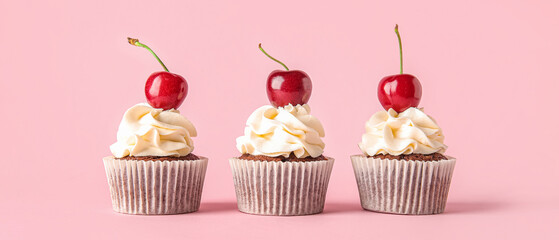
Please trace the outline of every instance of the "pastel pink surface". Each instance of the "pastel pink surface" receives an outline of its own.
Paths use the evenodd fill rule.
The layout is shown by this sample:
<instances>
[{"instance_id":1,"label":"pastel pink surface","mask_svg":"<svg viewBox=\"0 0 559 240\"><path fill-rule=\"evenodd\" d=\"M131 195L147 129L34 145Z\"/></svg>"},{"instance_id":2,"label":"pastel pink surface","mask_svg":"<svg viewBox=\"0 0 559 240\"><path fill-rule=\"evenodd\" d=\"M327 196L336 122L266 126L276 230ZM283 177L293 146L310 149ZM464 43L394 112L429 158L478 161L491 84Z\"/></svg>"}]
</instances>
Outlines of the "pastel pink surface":
<instances>
[{"instance_id":1,"label":"pastel pink surface","mask_svg":"<svg viewBox=\"0 0 559 240\"><path fill-rule=\"evenodd\" d=\"M2 112L2 166L0 170L0 239L30 239L45 238L70 239L109 239L124 238L147 239L252 238L281 239L298 238L483 239L557 239L556 227L559 211L557 144L557 92L559 85L556 74L559 34L558 2L484 1L480 0L456 3L445 1L346 1L342 3L286 1L264 3L260 1L173 1L164 3L137 1L0 1L0 71L2 75L0 101ZM313 80L313 91L309 104L326 129L326 155L336 158L324 214L294 218L251 216L237 212L232 178L227 158L240 155L235 147L235 138L242 134L245 121L254 109L268 103L265 88L266 78L271 71L282 67L263 56L257 47L261 41L267 51L294 69L304 70ZM196 153L210 158L200 213L184 215L145 217L113 213L101 157L109 155L109 145L115 141L118 124L125 110L136 103L144 102L144 82L150 74L162 68L146 50L128 45L127 36L136 37L154 49L172 71L186 77L189 87L188 97L179 110L196 125L199 135L195 140ZM398 50L393 25L399 23L404 45L404 71L418 77L424 89L420 106L438 122L444 131L449 154L458 158L446 212L442 215L413 217L373 213L361 210L349 156L357 153L365 122L373 113L382 109L377 99L376 88L381 77L398 73Z\"/></svg>"}]
</instances>

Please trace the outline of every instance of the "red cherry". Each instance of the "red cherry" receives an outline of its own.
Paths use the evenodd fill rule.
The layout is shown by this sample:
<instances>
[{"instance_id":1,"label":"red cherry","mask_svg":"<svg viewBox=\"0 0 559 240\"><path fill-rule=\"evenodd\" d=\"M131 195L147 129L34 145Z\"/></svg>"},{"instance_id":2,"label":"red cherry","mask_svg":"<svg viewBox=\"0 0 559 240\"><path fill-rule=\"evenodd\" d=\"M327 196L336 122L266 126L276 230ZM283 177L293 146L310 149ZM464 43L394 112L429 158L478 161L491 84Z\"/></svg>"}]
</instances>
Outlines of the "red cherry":
<instances>
[{"instance_id":1,"label":"red cherry","mask_svg":"<svg viewBox=\"0 0 559 240\"><path fill-rule=\"evenodd\" d=\"M177 74L171 73L160 59L147 45L140 43L138 39L128 38L128 42L132 45L144 48L151 52L161 65L165 71L152 73L146 82L145 91L146 99L151 106L155 108L161 108L165 110L176 109L180 106L186 97L188 90L188 86L186 80L181 76Z\"/></svg>"},{"instance_id":2,"label":"red cherry","mask_svg":"<svg viewBox=\"0 0 559 240\"><path fill-rule=\"evenodd\" d=\"M400 74L383 77L379 83L377 93L381 105L387 110L391 108L398 112L402 112L411 107L418 107L422 93L422 88L420 82L415 76L408 74L403 74L403 59L401 38L398 29L398 24L395 27L395 32L398 38L400 54Z\"/></svg>"},{"instance_id":3,"label":"red cherry","mask_svg":"<svg viewBox=\"0 0 559 240\"><path fill-rule=\"evenodd\" d=\"M411 107L418 107L422 93L422 87L419 81L415 76L408 74L399 74L384 77L380 82L378 86L378 97L381 104L386 110L391 108L398 112L402 112Z\"/></svg>"},{"instance_id":4,"label":"red cherry","mask_svg":"<svg viewBox=\"0 0 559 240\"><path fill-rule=\"evenodd\" d=\"M146 81L145 90L146 99L151 106L155 108L161 108L165 110L176 109L182 104L187 95L188 87L186 80L180 75L168 72L163 71L152 73Z\"/></svg>"},{"instance_id":5,"label":"red cherry","mask_svg":"<svg viewBox=\"0 0 559 240\"><path fill-rule=\"evenodd\" d=\"M275 70L268 76L266 88L268 97L271 104L276 107L282 107L289 104L295 105L308 103L312 90L312 83L309 76L305 72L298 70L285 71L281 70Z\"/></svg>"},{"instance_id":6,"label":"red cherry","mask_svg":"<svg viewBox=\"0 0 559 240\"><path fill-rule=\"evenodd\" d=\"M308 103L312 90L312 83L309 76L305 72L298 70L290 70L285 64L269 55L259 44L259 48L266 56L280 64L286 69L286 71L280 70L276 70L270 73L267 80L267 93L270 103L275 107L282 107L290 104L295 105Z\"/></svg>"}]
</instances>

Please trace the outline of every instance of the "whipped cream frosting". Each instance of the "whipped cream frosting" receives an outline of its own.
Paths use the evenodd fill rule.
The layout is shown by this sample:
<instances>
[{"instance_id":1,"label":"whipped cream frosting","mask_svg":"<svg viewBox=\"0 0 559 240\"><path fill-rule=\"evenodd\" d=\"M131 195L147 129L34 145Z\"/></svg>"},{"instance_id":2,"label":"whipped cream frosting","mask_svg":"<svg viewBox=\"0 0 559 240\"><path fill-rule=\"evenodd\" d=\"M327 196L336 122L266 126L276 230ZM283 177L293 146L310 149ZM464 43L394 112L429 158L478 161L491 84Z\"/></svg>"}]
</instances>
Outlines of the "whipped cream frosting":
<instances>
[{"instance_id":1,"label":"whipped cream frosting","mask_svg":"<svg viewBox=\"0 0 559 240\"><path fill-rule=\"evenodd\" d=\"M444 136L441 129L434 120L420 109L411 107L403 112L399 113L392 109L380 111L374 114L366 123L366 132L362 137L362 141L359 146L363 153L372 156L378 154L385 154L396 155L417 153L418 154L445 153L447 147L444 143Z\"/></svg>"},{"instance_id":2,"label":"whipped cream frosting","mask_svg":"<svg viewBox=\"0 0 559 240\"><path fill-rule=\"evenodd\" d=\"M294 106L290 104L283 107L276 108L269 105L263 106L255 110L250 116L247 121L244 133L245 135L236 139L238 149L242 154L261 155L272 157L276 157L280 156L287 157L292 153L298 158L313 157L317 157L321 155L325 146L321 138L325 135L323 127L319 120L310 114L310 108L307 104Z\"/></svg>"},{"instance_id":3,"label":"whipped cream frosting","mask_svg":"<svg viewBox=\"0 0 559 240\"><path fill-rule=\"evenodd\" d=\"M180 114L178 110L173 109L169 110L157 109L150 106L146 103L142 103L134 106L126 111L120 124L117 135L117 142L111 145L110 149L113 155L119 158L129 156L167 156L176 157L188 155L194 149L193 142L191 138L197 135L196 129L190 121Z\"/></svg>"}]
</instances>

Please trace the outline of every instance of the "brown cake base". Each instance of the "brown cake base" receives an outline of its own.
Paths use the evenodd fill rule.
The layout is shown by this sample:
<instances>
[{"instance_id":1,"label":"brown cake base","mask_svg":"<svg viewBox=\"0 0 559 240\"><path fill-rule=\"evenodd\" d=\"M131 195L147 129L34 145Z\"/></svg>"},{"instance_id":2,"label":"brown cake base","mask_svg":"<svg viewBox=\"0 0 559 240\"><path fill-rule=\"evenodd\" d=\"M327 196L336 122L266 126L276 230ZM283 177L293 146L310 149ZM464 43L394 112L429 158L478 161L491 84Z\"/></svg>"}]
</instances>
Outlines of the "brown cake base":
<instances>
[{"instance_id":1,"label":"brown cake base","mask_svg":"<svg viewBox=\"0 0 559 240\"><path fill-rule=\"evenodd\" d=\"M351 156L352 163L359 192L362 207L370 211L399 214L417 215L442 213L445 208L456 159L450 156L446 156L447 160L429 161L421 161L389 159L384 159L372 157L368 157L360 154Z\"/></svg>"},{"instance_id":2,"label":"brown cake base","mask_svg":"<svg viewBox=\"0 0 559 240\"><path fill-rule=\"evenodd\" d=\"M178 157L162 156L128 156L120 158L116 158L114 159L121 160L133 160L152 161L166 161L185 160L198 160L201 158L191 153L190 154L183 156Z\"/></svg>"},{"instance_id":3,"label":"brown cake base","mask_svg":"<svg viewBox=\"0 0 559 240\"><path fill-rule=\"evenodd\" d=\"M118 159L110 156L103 158L107 178L114 211L129 214L161 215L166 214L176 214L194 212L198 210L200 205L203 185L208 162L207 158L200 156L198 160L176 160L177 158L154 158L150 160L146 157L141 158L145 161L132 157ZM175 161L164 161L160 159L171 159ZM180 159L185 159L186 156Z\"/></svg>"},{"instance_id":4,"label":"brown cake base","mask_svg":"<svg viewBox=\"0 0 559 240\"><path fill-rule=\"evenodd\" d=\"M260 155L243 154L243 155L238 158L241 159L247 160L262 161L272 161L291 162L301 162L314 161L318 161L327 160L327 158L322 155L319 156L315 158L311 157L301 158L297 158L292 152L289 157L277 156L279 157L272 157Z\"/></svg>"},{"instance_id":5,"label":"brown cake base","mask_svg":"<svg viewBox=\"0 0 559 240\"><path fill-rule=\"evenodd\" d=\"M334 158L326 158L326 160L317 161L293 162L288 161L284 162L276 160L272 161L260 160L255 161L242 159L235 157L229 160L233 175L238 208L241 212L250 214L274 216L297 216L315 214L322 212L324 207L325 199L331 172L334 162Z\"/></svg>"},{"instance_id":6,"label":"brown cake base","mask_svg":"<svg viewBox=\"0 0 559 240\"><path fill-rule=\"evenodd\" d=\"M415 154L399 155L379 154L372 156L367 156L370 157L382 159L399 160L425 161L434 161L445 160L449 159L444 155L439 153L434 153L430 154Z\"/></svg>"}]
</instances>

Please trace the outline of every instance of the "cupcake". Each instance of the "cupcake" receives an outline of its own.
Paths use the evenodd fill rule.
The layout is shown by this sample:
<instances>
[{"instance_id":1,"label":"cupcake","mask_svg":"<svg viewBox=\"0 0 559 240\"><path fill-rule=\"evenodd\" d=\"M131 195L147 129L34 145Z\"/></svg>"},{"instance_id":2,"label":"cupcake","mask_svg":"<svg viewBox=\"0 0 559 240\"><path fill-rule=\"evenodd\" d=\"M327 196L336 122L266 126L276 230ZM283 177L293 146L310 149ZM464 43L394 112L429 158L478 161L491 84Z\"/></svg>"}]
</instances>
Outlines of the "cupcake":
<instances>
[{"instance_id":1,"label":"cupcake","mask_svg":"<svg viewBox=\"0 0 559 240\"><path fill-rule=\"evenodd\" d=\"M237 138L237 148L242 155L230 159L239 210L245 213L263 215L274 215L291 216L315 214L323 211L326 193L334 159L323 155L324 144L321 138L324 137L324 130L319 120L310 114L310 107L307 103L313 86L307 74L302 71L296 70L291 71L286 67L287 71L276 70L269 75L267 83L268 96L272 105L265 105L255 110L248 119L243 136Z\"/></svg>"},{"instance_id":2,"label":"cupcake","mask_svg":"<svg viewBox=\"0 0 559 240\"><path fill-rule=\"evenodd\" d=\"M417 108L422 94L422 89L419 80L411 74L402 74L387 76L381 80L378 87L378 98L385 109L376 113L365 124L366 131L359 146L364 155L355 155L351 157L362 206L366 210L389 213L402 214L435 214L444 212L456 159L444 154L447 149L442 131L434 119L425 113L423 108Z\"/></svg>"},{"instance_id":3,"label":"cupcake","mask_svg":"<svg viewBox=\"0 0 559 240\"><path fill-rule=\"evenodd\" d=\"M187 92L187 85L185 80L179 75L165 71L153 73L148 79L146 86L146 95L149 104L145 103L137 104L126 111L119 126L116 142L109 147L113 155L103 158L114 211L129 214L175 214L193 212L199 209L203 185L208 159L192 153L194 146L191 137L195 137L197 133L193 124L176 110L185 99ZM132 44L141 44L135 40Z\"/></svg>"}]
</instances>

